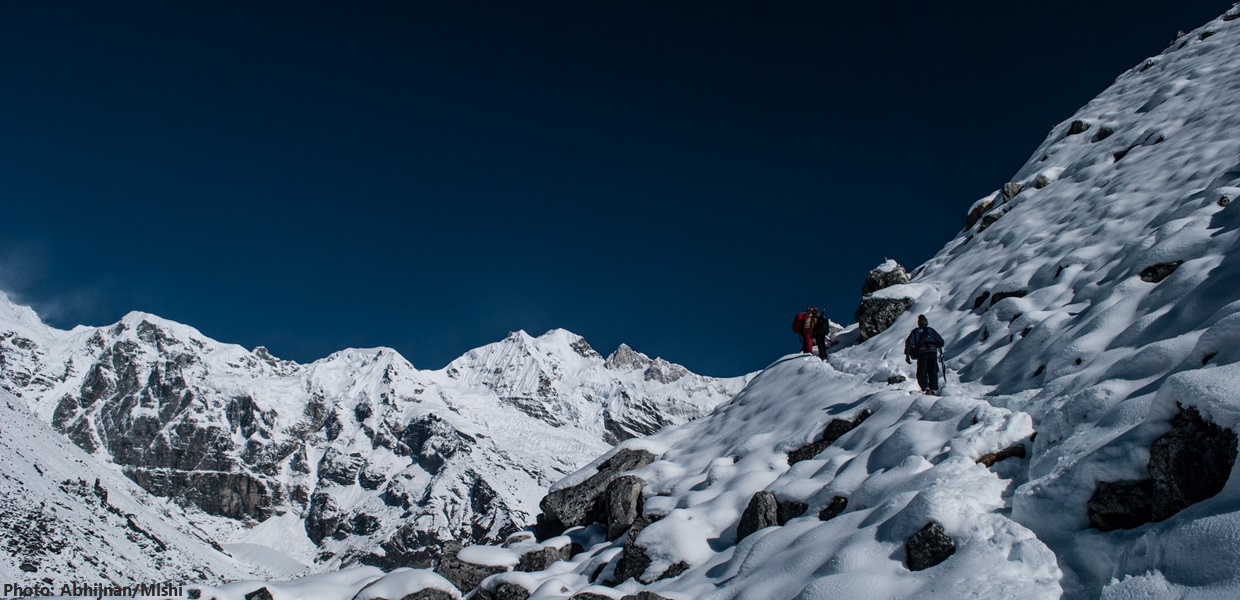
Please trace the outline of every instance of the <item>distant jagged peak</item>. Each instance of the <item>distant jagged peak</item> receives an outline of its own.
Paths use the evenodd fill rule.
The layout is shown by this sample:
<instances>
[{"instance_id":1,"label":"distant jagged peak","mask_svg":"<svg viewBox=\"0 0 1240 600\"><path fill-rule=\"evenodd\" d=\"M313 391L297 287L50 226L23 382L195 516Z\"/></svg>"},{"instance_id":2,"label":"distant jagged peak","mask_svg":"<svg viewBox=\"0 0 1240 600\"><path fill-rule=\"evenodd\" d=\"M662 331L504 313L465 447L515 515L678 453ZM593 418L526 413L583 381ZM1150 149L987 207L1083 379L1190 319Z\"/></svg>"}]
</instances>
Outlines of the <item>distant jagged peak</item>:
<instances>
[{"instance_id":1,"label":"distant jagged peak","mask_svg":"<svg viewBox=\"0 0 1240 600\"><path fill-rule=\"evenodd\" d=\"M622 342L617 349L607 358L604 364L605 367L612 370L636 370L645 369L651 365L653 361L646 355L636 351L626 344Z\"/></svg>"}]
</instances>

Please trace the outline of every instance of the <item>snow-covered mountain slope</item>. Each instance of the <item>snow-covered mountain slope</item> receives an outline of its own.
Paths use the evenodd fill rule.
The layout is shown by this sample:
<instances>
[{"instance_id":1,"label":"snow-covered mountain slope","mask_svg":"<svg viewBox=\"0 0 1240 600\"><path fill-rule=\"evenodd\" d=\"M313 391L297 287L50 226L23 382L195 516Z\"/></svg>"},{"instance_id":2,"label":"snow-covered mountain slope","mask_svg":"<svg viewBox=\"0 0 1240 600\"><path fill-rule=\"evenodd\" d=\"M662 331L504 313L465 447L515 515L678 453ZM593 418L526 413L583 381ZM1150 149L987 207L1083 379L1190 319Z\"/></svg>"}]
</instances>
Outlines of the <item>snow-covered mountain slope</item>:
<instances>
[{"instance_id":1,"label":"snow-covered mountain slope","mask_svg":"<svg viewBox=\"0 0 1240 600\"><path fill-rule=\"evenodd\" d=\"M193 518L231 553L286 575L363 563L386 567L428 565L446 541L496 541L531 523L544 488L621 440L701 416L738 392L748 378L711 379L621 346L607 361L576 335L558 329L535 339L523 332L471 352L439 371L419 371L392 349L348 349L306 366L274 358L261 347L253 351L211 340L194 329L147 314L131 313L113 326L62 331L44 325L32 311L0 297L0 386L22 399L36 415L98 458L110 461L148 492L192 508Z\"/></svg>"},{"instance_id":2,"label":"snow-covered mountain slope","mask_svg":"<svg viewBox=\"0 0 1240 600\"><path fill-rule=\"evenodd\" d=\"M179 506L151 497L122 475L119 470L82 451L29 412L23 401L0 389L0 549L0 579L9 583L37 581L58 593L61 585L86 582L124 585L170 581L214 583L238 578L271 577L274 573L234 560L213 544L207 533L194 527Z\"/></svg>"},{"instance_id":3,"label":"snow-covered mountain slope","mask_svg":"<svg viewBox=\"0 0 1240 600\"><path fill-rule=\"evenodd\" d=\"M1240 478L1234 477L1240 414L1240 140L1240 8L1234 8L1132 69L1072 117L1057 125L1009 185L971 206L966 228L905 283L873 294L908 301L909 307L890 328L831 355L826 363L799 354L782 358L757 376L742 393L707 417L622 444L553 487L543 507L574 528L567 534L585 550L542 571L493 575L474 596L537 598L616 598L643 590L678 599L945 598L1236 598L1240 594ZM903 342L920 313L946 338L947 385L941 397L921 395L903 358Z\"/></svg>"}]
</instances>

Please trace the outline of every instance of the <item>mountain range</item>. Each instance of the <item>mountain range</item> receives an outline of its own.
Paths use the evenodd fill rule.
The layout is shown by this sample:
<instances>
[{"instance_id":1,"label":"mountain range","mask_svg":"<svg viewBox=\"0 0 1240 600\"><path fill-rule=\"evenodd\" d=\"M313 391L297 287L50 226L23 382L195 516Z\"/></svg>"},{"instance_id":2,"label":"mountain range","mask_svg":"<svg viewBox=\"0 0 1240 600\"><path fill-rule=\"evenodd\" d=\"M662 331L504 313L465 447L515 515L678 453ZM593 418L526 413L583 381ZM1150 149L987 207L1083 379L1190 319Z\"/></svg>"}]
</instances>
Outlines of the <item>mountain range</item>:
<instances>
[{"instance_id":1,"label":"mountain range","mask_svg":"<svg viewBox=\"0 0 1240 600\"><path fill-rule=\"evenodd\" d=\"M32 310L0 297L0 386L10 394L9 409L64 435L99 465L79 475L94 485L93 471L120 473L150 495L177 505L180 527L221 544L227 553L281 576L354 565L430 566L445 543L497 541L533 522L541 490L617 442L704 415L740 390L747 378L715 379L698 376L664 359L652 359L623 345L605 359L576 334L556 329L536 338L518 330L503 340L471 351L438 371L419 371L391 348L348 349L307 365L277 359L261 347L251 350L211 340L192 328L145 313L131 313L112 326L59 330L45 325ZM114 477L99 484L137 498L147 498ZM51 556L37 560L15 554L13 561L42 569ZM48 456L64 454L33 446L27 451Z\"/></svg>"}]
</instances>

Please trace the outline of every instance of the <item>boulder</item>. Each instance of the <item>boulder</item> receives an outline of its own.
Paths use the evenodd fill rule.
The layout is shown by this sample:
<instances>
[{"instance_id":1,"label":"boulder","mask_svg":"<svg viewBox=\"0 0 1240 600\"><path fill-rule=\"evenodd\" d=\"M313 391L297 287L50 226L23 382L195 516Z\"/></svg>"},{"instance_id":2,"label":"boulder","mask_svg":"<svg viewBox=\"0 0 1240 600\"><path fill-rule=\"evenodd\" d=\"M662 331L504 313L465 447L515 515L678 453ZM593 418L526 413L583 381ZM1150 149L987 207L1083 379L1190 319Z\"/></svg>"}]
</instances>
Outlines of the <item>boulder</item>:
<instances>
[{"instance_id":1,"label":"boulder","mask_svg":"<svg viewBox=\"0 0 1240 600\"><path fill-rule=\"evenodd\" d=\"M245 600L274 600L270 591L265 587L260 587L260 588L244 595Z\"/></svg>"},{"instance_id":2,"label":"boulder","mask_svg":"<svg viewBox=\"0 0 1240 600\"><path fill-rule=\"evenodd\" d=\"M822 521L828 521L834 518L843 512L847 506L847 498L840 496L834 496L830 504L821 510L818 517Z\"/></svg>"},{"instance_id":3,"label":"boulder","mask_svg":"<svg viewBox=\"0 0 1240 600\"><path fill-rule=\"evenodd\" d=\"M662 517L656 516L643 516L638 518L628 532L626 542L610 581L606 585L615 586L629 579L633 578L642 583L652 583L648 581L644 581L640 578L653 561L646 555L644 548L636 545L635 541L639 534L648 526Z\"/></svg>"},{"instance_id":4,"label":"boulder","mask_svg":"<svg viewBox=\"0 0 1240 600\"><path fill-rule=\"evenodd\" d=\"M774 494L768 491L761 491L754 494L738 522L736 535L738 542L753 533L763 528L778 525L778 503Z\"/></svg>"},{"instance_id":5,"label":"boulder","mask_svg":"<svg viewBox=\"0 0 1240 600\"><path fill-rule=\"evenodd\" d=\"M808 509L808 503L786 500L777 500L777 524L782 526L793 519L802 516Z\"/></svg>"},{"instance_id":6,"label":"boulder","mask_svg":"<svg viewBox=\"0 0 1240 600\"><path fill-rule=\"evenodd\" d=\"M1151 446L1148 465L1149 479L1099 482L1086 506L1091 527L1104 531L1133 528L1147 523L1163 521L1191 505L1218 494L1226 484L1237 455L1237 437L1235 433L1204 419L1195 408L1182 409L1172 418L1170 431L1156 439Z\"/></svg>"},{"instance_id":7,"label":"boulder","mask_svg":"<svg viewBox=\"0 0 1240 600\"><path fill-rule=\"evenodd\" d=\"M966 217L966 229L971 229L994 205L993 197L980 201L973 206Z\"/></svg>"},{"instance_id":8,"label":"boulder","mask_svg":"<svg viewBox=\"0 0 1240 600\"><path fill-rule=\"evenodd\" d=\"M1170 276L1183 262L1183 260L1173 262L1156 264L1145 268L1140 272L1139 276L1142 281L1153 283L1158 283Z\"/></svg>"},{"instance_id":9,"label":"boulder","mask_svg":"<svg viewBox=\"0 0 1240 600\"><path fill-rule=\"evenodd\" d=\"M875 298L871 296L865 296L853 316L858 325L860 341L864 341L888 329L898 318L902 314L912 307L914 300L907 298Z\"/></svg>"},{"instance_id":10,"label":"boulder","mask_svg":"<svg viewBox=\"0 0 1240 600\"><path fill-rule=\"evenodd\" d=\"M908 283L910 280L904 268L892 260L870 271L862 286L862 296L871 294L879 290L896 285Z\"/></svg>"},{"instance_id":11,"label":"boulder","mask_svg":"<svg viewBox=\"0 0 1240 600\"><path fill-rule=\"evenodd\" d=\"M628 475L616 478L608 486L605 492L605 501L606 523L608 531L608 539L613 539L624 533L634 522L641 513L643 508L642 493L645 481L637 476Z\"/></svg>"},{"instance_id":12,"label":"boulder","mask_svg":"<svg viewBox=\"0 0 1240 600\"><path fill-rule=\"evenodd\" d=\"M480 565L464 562L459 559L458 554L462 548L461 544L456 542L447 542L444 547L442 556L434 568L434 572L447 579L458 589L467 592L478 587L482 580L492 575L507 572L509 568L502 566Z\"/></svg>"},{"instance_id":13,"label":"boulder","mask_svg":"<svg viewBox=\"0 0 1240 600\"><path fill-rule=\"evenodd\" d=\"M579 484L550 492L539 502L543 513L539 515L535 533L541 540L560 535L567 528L606 520L605 492L610 483L624 473L650 464L657 457L642 449L623 448L597 467L597 472Z\"/></svg>"},{"instance_id":14,"label":"boulder","mask_svg":"<svg viewBox=\"0 0 1240 600\"><path fill-rule=\"evenodd\" d=\"M472 598L479 600L526 600L531 596L531 592L522 586L509 582L504 582L495 586L494 590L478 589Z\"/></svg>"},{"instance_id":15,"label":"boulder","mask_svg":"<svg viewBox=\"0 0 1240 600\"><path fill-rule=\"evenodd\" d=\"M1078 134L1083 133L1089 129L1091 125L1088 121L1080 120L1079 119L1072 122L1067 133L1068 136L1076 135Z\"/></svg>"},{"instance_id":16,"label":"boulder","mask_svg":"<svg viewBox=\"0 0 1240 600\"><path fill-rule=\"evenodd\" d=\"M1023 189L1023 185L1016 182L1008 182L1003 185L1000 191L1004 204L1019 194Z\"/></svg>"},{"instance_id":17,"label":"boulder","mask_svg":"<svg viewBox=\"0 0 1240 600\"><path fill-rule=\"evenodd\" d=\"M518 564L515 568L516 571L527 572L543 571L549 567L555 562L566 559L566 553L567 547L563 550L551 547L542 547L524 553L520 555Z\"/></svg>"},{"instance_id":18,"label":"boulder","mask_svg":"<svg viewBox=\"0 0 1240 600\"><path fill-rule=\"evenodd\" d=\"M942 526L932 520L905 543L907 567L912 571L920 571L940 564L953 554L956 550L953 540L948 536Z\"/></svg>"},{"instance_id":19,"label":"boulder","mask_svg":"<svg viewBox=\"0 0 1240 600\"><path fill-rule=\"evenodd\" d=\"M812 458L841 437L865 421L872 414L868 409L864 409L852 419L832 419L826 426L820 439L805 445L790 452L788 456L789 465Z\"/></svg>"}]
</instances>

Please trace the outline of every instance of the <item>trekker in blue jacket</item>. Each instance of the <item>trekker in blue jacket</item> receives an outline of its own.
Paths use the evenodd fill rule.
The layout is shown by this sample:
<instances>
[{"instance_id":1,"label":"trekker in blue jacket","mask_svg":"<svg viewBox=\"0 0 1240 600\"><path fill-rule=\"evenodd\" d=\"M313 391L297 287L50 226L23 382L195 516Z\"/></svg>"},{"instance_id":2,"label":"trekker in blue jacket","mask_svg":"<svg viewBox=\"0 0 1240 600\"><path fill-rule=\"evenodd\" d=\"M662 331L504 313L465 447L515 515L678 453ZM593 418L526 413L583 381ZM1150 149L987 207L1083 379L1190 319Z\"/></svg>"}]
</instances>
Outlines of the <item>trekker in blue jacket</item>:
<instances>
[{"instance_id":1,"label":"trekker in blue jacket","mask_svg":"<svg viewBox=\"0 0 1240 600\"><path fill-rule=\"evenodd\" d=\"M917 380L923 393L938 394L938 357L944 345L943 338L933 329L928 326L928 319L923 315L918 315L918 327L911 331L906 339L904 352L907 363L912 363L911 357L917 359Z\"/></svg>"}]
</instances>

